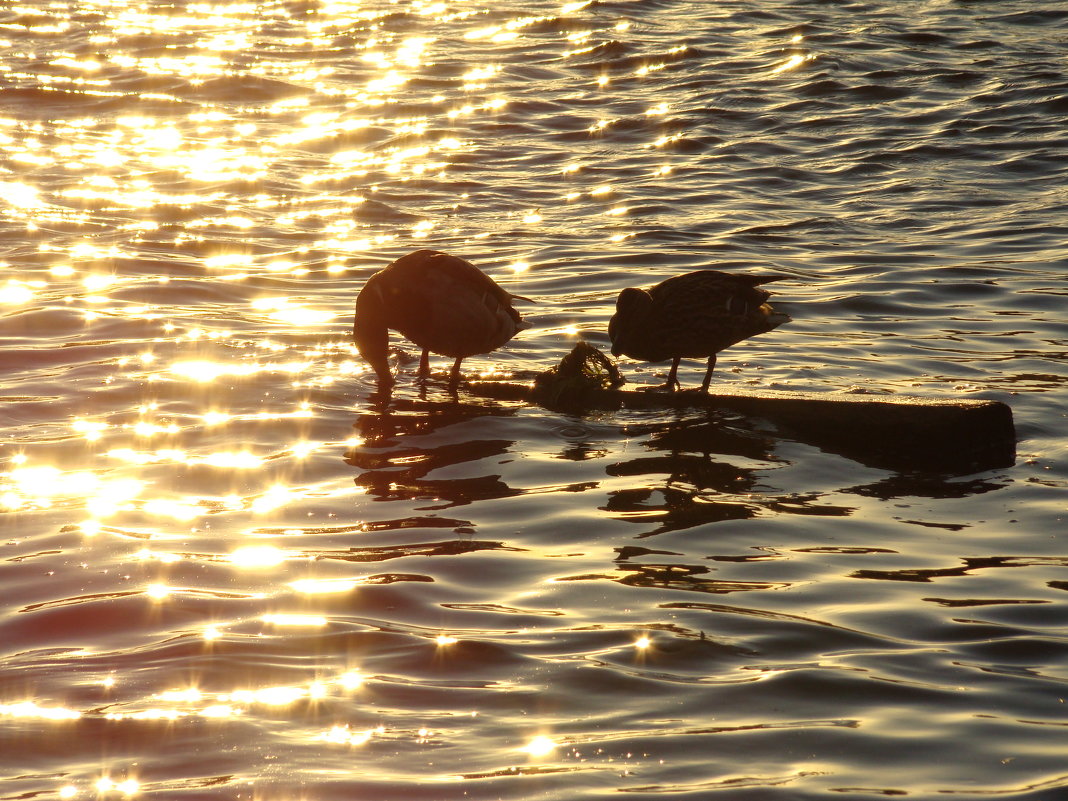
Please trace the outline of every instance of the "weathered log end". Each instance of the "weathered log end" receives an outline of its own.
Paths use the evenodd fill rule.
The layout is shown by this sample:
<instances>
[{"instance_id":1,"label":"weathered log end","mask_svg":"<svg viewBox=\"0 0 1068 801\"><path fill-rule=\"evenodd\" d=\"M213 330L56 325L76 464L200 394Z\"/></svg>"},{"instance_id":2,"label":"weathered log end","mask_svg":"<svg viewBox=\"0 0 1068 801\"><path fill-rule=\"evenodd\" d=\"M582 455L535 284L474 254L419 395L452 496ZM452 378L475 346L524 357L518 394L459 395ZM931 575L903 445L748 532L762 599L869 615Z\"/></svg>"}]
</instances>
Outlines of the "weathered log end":
<instances>
[{"instance_id":1,"label":"weathered log end","mask_svg":"<svg viewBox=\"0 0 1068 801\"><path fill-rule=\"evenodd\" d=\"M1015 461L1015 430L1010 406L997 401L969 399L939 399L891 395L861 395L841 393L808 394L789 392L763 392L750 394L709 396L713 404L749 415L763 417L802 440L850 457L868 465L889 467L901 470L944 470L964 472L1011 466Z\"/></svg>"}]
</instances>

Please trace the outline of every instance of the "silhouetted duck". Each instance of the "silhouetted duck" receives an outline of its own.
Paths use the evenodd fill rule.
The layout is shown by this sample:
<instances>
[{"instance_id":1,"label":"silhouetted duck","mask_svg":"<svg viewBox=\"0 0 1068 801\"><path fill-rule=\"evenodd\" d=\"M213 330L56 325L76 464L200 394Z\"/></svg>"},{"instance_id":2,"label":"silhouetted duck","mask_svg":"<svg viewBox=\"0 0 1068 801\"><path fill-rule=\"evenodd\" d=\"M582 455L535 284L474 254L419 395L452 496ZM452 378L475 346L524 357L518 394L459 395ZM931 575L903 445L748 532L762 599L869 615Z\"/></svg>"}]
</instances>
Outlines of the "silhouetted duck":
<instances>
[{"instance_id":1,"label":"silhouetted duck","mask_svg":"<svg viewBox=\"0 0 1068 801\"><path fill-rule=\"evenodd\" d=\"M455 357L449 381L457 382L462 358L492 351L505 344L519 331L529 327L512 305L513 298L528 300L508 293L472 264L461 258L432 250L419 250L402 257L369 278L357 297L353 333L358 350L376 372L381 383L393 383L387 359L388 329L395 330L422 348L419 373L422 377L429 373L429 352Z\"/></svg>"},{"instance_id":2,"label":"silhouetted duck","mask_svg":"<svg viewBox=\"0 0 1068 801\"><path fill-rule=\"evenodd\" d=\"M757 286L779 279L784 276L735 275L711 270L704 270L672 277L646 290L631 288L622 289L617 299L616 311L608 324L613 356L623 354L639 360L654 362L672 359L672 364L664 390L672 391L680 386L676 376L680 358L708 358L708 367L701 386L701 392L707 392L718 352L747 338L769 331L791 320L788 315L776 311L766 302L771 294Z\"/></svg>"}]
</instances>

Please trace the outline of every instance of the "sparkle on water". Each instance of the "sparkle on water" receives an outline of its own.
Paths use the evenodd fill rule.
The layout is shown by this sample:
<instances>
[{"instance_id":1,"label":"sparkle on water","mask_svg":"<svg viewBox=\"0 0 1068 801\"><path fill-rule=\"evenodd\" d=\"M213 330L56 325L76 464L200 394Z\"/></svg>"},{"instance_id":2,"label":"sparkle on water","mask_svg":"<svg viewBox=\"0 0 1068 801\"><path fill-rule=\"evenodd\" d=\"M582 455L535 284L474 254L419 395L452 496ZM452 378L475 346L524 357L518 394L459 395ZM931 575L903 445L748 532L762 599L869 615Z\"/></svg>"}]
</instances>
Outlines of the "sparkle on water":
<instances>
[{"instance_id":1,"label":"sparkle on water","mask_svg":"<svg viewBox=\"0 0 1068 801\"><path fill-rule=\"evenodd\" d=\"M1064 421L1063 394L1063 181L1039 195L1063 155L1063 12L1049 4L883 4L543 2L520 7L431 0L267 3L63 0L0 9L0 76L0 329L3 351L0 512L6 523L0 553L0 720L13 761L0 774L12 797L385 797L431 781L428 797L577 797L610 791L699 798L719 792L888 795L966 793L1036 798L1064 790L1063 618ZM469 377L530 379L584 337L601 344L617 291L710 263L777 271L800 311L791 332L729 353L727 383L1002 397L1031 408L1024 470L950 479L887 474L737 421L711 433L682 415L598 414L578 419L416 387L402 354L397 404L384 408L347 333L357 287L394 257L421 246L455 250L537 305L522 308L532 327L500 353L465 361ZM1055 129L1033 134L984 115L1017 96ZM997 70L1032 62L1042 67L1038 89ZM1002 204L1006 223L974 231L968 218ZM626 363L634 383L649 383L661 367ZM1057 208L1051 245L1034 216ZM887 113L892 133L864 126ZM870 278L889 263L905 278ZM1023 275L1030 283L985 301ZM956 143L977 135L977 157Z\"/></svg>"}]
</instances>

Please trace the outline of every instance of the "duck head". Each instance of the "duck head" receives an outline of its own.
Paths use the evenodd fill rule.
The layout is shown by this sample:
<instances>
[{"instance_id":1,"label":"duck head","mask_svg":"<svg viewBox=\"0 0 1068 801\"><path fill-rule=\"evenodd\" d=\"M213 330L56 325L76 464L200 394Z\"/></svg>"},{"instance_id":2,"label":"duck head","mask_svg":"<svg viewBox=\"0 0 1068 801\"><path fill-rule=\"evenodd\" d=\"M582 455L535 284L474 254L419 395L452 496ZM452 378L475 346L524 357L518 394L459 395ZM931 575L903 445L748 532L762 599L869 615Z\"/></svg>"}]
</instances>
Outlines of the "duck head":
<instances>
[{"instance_id":1,"label":"duck head","mask_svg":"<svg viewBox=\"0 0 1068 801\"><path fill-rule=\"evenodd\" d=\"M608 331L612 344L611 353L616 356L626 353L632 338L641 336L645 328L646 321L653 304L652 298L648 292L637 288L625 288L620 292L616 302L616 311L609 322Z\"/></svg>"},{"instance_id":2,"label":"duck head","mask_svg":"<svg viewBox=\"0 0 1068 801\"><path fill-rule=\"evenodd\" d=\"M388 327L385 312L385 305L380 287L370 281L357 296L353 332L353 339L361 355L377 374L380 384L393 384L393 379L388 362Z\"/></svg>"}]
</instances>

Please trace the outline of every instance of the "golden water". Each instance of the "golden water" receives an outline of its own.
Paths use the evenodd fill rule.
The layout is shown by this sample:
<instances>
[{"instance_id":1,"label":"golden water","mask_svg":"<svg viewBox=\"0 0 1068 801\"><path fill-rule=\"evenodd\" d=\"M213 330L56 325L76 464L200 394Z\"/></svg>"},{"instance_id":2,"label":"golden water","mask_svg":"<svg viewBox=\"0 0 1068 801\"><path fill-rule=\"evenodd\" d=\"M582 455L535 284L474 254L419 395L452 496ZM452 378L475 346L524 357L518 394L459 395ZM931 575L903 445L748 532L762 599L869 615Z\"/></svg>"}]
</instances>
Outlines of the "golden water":
<instances>
[{"instance_id":1,"label":"golden water","mask_svg":"<svg viewBox=\"0 0 1068 801\"><path fill-rule=\"evenodd\" d=\"M627 798L1062 797L1068 781L1065 696L1068 474L1065 458L1065 24L1056 2L532 2L69 2L5 4L0 16L0 798L578 798L625 793ZM883 470L797 440L766 421L698 410L601 412L580 417L415 383L415 363L400 360L398 386L385 406L347 336L355 294L368 274L422 246L460 254L536 305L522 309L533 325L501 351L465 361L465 373L525 380L554 364L581 337L603 348L616 293L703 266L777 273L776 302L794 322L721 355L714 386L993 398L1013 406L1020 440L1015 466L962 475ZM662 382L666 366L622 362L632 384ZM686 362L679 378L694 386L702 365Z\"/></svg>"}]
</instances>

